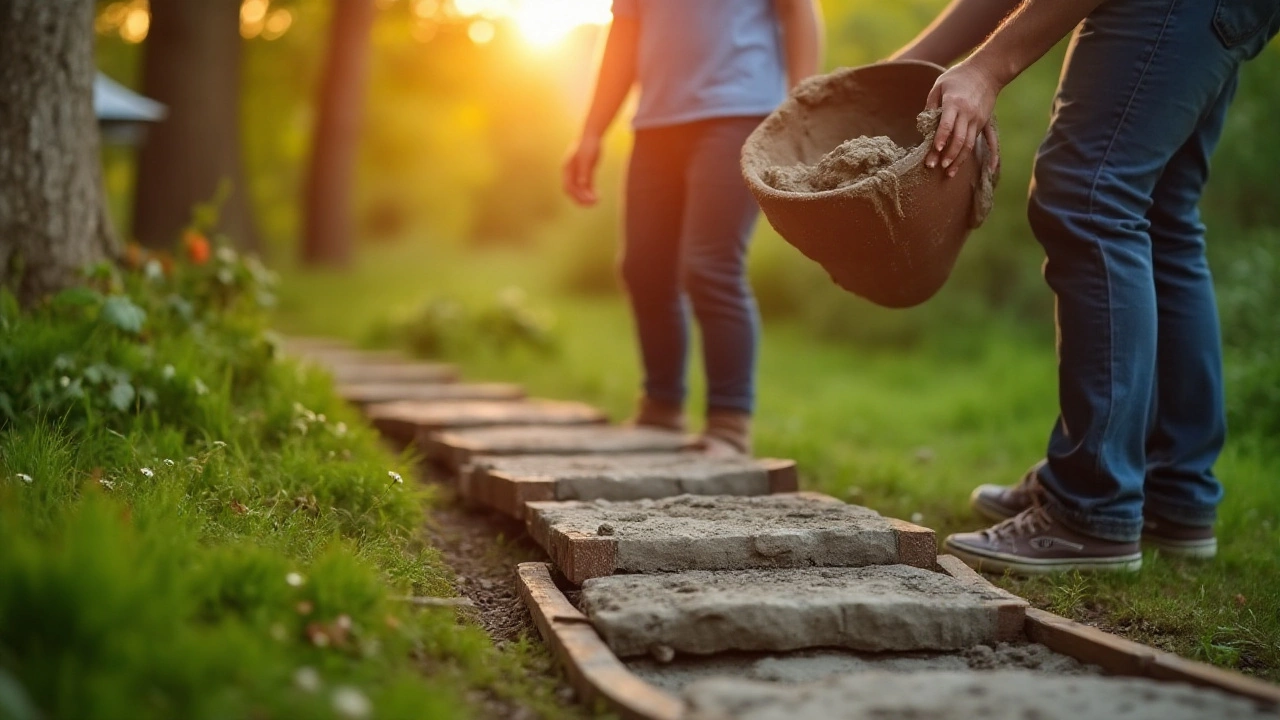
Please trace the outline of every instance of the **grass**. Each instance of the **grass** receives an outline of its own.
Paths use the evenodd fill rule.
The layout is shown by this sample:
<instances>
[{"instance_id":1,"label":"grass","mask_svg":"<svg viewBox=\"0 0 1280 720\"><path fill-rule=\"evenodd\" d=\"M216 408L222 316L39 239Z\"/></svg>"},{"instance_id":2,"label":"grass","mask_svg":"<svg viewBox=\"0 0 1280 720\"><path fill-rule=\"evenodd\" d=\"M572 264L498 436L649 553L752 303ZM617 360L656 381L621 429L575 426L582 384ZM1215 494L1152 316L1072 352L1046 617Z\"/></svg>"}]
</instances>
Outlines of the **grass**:
<instances>
[{"instance_id":1,"label":"grass","mask_svg":"<svg viewBox=\"0 0 1280 720\"><path fill-rule=\"evenodd\" d=\"M981 482L1014 482L1040 455L1055 414L1055 370L1051 334L993 320L904 351L889 352L815 340L803 328L783 322L767 322L760 367L757 451L798 460L805 486L933 527L941 534L983 526L965 505L970 489ZM631 409L640 381L629 318L617 296L574 297L557 290L559 271L554 254L512 251L467 254L442 247L403 246L369 249L348 273L286 273L278 322L291 331L338 334L362 341L385 317L405 315L428 298L450 297L465 305L483 307L507 286L522 286L533 309L555 314L558 352L550 356L521 348L500 351L479 342L452 354L472 378L522 381L536 394L592 401L622 419ZM1217 467L1229 491L1220 517L1220 556L1210 564L1146 555L1142 573L1130 576L1065 576L1027 581L1004 579L1000 582L1041 606L1180 654L1280 681L1280 523L1280 487L1273 481L1280 454L1274 442L1240 428Z\"/></svg>"},{"instance_id":2,"label":"grass","mask_svg":"<svg viewBox=\"0 0 1280 720\"><path fill-rule=\"evenodd\" d=\"M550 663L528 642L498 651L479 627L459 623L453 610L416 607L406 596L455 596L452 571L420 537L425 508L438 500L409 476L410 459L391 456L368 427L335 396L329 377L272 357L252 297L270 288L240 260L221 256L208 267L181 267L172 275L100 271L91 288L73 291L34 311L21 312L0 293L0 691L0 718L31 718L446 718L483 716L495 700L542 717L575 717L537 673Z\"/></svg>"}]
</instances>

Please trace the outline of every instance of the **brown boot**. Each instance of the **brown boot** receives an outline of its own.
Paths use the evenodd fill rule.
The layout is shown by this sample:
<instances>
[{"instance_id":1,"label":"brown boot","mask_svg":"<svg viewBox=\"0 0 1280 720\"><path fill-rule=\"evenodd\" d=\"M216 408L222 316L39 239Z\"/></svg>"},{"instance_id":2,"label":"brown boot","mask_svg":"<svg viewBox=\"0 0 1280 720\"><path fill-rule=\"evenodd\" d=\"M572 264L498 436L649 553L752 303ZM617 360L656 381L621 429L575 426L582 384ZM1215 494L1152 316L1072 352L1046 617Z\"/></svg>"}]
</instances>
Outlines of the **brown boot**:
<instances>
[{"instance_id":1,"label":"brown boot","mask_svg":"<svg viewBox=\"0 0 1280 720\"><path fill-rule=\"evenodd\" d=\"M686 431L687 424L682 406L668 402L656 400L646 397L642 397L636 415L629 421L629 425L641 427L648 427L669 430L682 433Z\"/></svg>"},{"instance_id":2,"label":"brown boot","mask_svg":"<svg viewBox=\"0 0 1280 720\"><path fill-rule=\"evenodd\" d=\"M713 455L752 455L751 427L752 417L750 413L734 410L709 409L708 413L706 427L697 444L698 449Z\"/></svg>"}]
</instances>

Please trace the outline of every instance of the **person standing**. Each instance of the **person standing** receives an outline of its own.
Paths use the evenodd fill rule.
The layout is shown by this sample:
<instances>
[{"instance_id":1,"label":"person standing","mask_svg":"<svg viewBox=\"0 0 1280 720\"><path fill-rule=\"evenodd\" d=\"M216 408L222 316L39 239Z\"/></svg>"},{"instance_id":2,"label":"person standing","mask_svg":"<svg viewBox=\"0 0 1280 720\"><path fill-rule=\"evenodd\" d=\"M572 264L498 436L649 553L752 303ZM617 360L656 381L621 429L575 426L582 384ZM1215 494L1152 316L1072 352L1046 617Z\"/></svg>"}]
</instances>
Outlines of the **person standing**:
<instances>
[{"instance_id":1,"label":"person standing","mask_svg":"<svg viewBox=\"0 0 1280 720\"><path fill-rule=\"evenodd\" d=\"M686 297L700 328L708 392L706 425L701 444L707 451L750 454L759 320L746 275L746 248L759 211L741 176L738 157L749 133L783 100L788 87L817 72L821 55L820 18L813 0L613 0L613 19L604 47L593 96L581 136L573 146L563 169L564 190L578 205L591 206L599 200L593 182L604 134L634 85L640 89L634 121L635 141L626 177L621 275L631 303L645 377L635 424L684 431L688 342Z\"/></svg>"},{"instance_id":2,"label":"person standing","mask_svg":"<svg viewBox=\"0 0 1280 720\"><path fill-rule=\"evenodd\" d=\"M1213 285L1205 255L1205 230L1197 208L1243 62L1257 55L1280 29L1280 0L954 0L930 27L894 56L946 64L977 46L977 50L939 77L928 103L943 110L929 165L949 174L970 158L977 134L987 131L997 96L1006 85L1074 29L1055 100L1050 128L1036 157L1027 210L1032 231L1046 252L1044 275L1057 300L1060 414L1050 434L1045 458L1014 486L986 485L976 488L970 501L979 513L999 523L986 530L947 537L945 548L980 569L1025 574L1075 569L1132 571L1141 568L1140 540L1171 554L1211 558L1216 550L1215 517L1224 489L1212 470L1225 438L1221 343Z\"/></svg>"}]
</instances>

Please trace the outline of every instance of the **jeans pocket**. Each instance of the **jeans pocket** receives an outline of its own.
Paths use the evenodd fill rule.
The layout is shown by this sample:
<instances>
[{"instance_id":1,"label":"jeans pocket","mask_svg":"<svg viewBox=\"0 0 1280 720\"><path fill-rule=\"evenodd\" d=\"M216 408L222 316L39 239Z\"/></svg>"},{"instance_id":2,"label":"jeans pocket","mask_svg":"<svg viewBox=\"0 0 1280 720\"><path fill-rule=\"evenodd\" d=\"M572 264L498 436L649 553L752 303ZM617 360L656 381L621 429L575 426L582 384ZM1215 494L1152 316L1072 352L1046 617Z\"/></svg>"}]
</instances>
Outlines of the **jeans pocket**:
<instances>
[{"instance_id":1,"label":"jeans pocket","mask_svg":"<svg viewBox=\"0 0 1280 720\"><path fill-rule=\"evenodd\" d=\"M1221 42L1229 49L1235 48L1258 36L1264 29L1273 32L1280 12L1280 0L1217 0L1213 21L1214 30Z\"/></svg>"}]
</instances>

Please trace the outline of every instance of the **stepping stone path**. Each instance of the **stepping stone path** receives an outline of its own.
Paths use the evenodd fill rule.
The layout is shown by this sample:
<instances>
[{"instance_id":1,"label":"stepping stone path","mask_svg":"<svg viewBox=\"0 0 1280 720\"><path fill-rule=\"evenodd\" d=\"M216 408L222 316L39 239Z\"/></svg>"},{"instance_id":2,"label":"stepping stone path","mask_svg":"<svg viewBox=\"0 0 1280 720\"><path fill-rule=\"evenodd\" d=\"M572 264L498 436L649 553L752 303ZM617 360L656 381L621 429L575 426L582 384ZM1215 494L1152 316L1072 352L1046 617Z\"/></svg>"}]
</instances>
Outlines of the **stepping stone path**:
<instances>
[{"instance_id":1,"label":"stepping stone path","mask_svg":"<svg viewBox=\"0 0 1280 720\"><path fill-rule=\"evenodd\" d=\"M514 401L524 399L524 391L519 385L503 383L442 383L420 382L407 383L385 382L356 382L339 385L337 389L339 396L351 403L361 406L398 401L431 402L458 400Z\"/></svg>"},{"instance_id":2,"label":"stepping stone path","mask_svg":"<svg viewBox=\"0 0 1280 720\"><path fill-rule=\"evenodd\" d=\"M524 519L526 503L542 501L599 500L619 501L670 497L683 494L751 496L798 490L798 479L794 462L785 460L756 460L744 458L713 458L701 453L648 453L586 456L545 456L481 457L472 462L462 483L471 499L517 519Z\"/></svg>"},{"instance_id":3,"label":"stepping stone path","mask_svg":"<svg viewBox=\"0 0 1280 720\"><path fill-rule=\"evenodd\" d=\"M441 432L428 437L422 442L427 457L457 472L473 461L482 457L524 455L582 456L647 453L669 453L689 449L691 439L680 433L653 429L610 426L575 426L571 427L510 427Z\"/></svg>"},{"instance_id":4,"label":"stepping stone path","mask_svg":"<svg viewBox=\"0 0 1280 720\"><path fill-rule=\"evenodd\" d=\"M521 519L567 582L582 585L578 605L571 604L545 564L525 563L518 568L521 590L539 629L561 658L579 690L604 696L623 716L660 720L793 720L797 718L955 718L1075 720L1098 717L1160 720L1269 717L1253 699L1280 706L1280 692L1260 682L1186 661L1028 607L1026 602L994 586L951 555L937 556L933 531L819 494L798 492L795 464L787 460L723 459L692 452L690 437L669 431L605 425L601 411L580 403L522 399L517 385L452 384L458 376L451 366L413 362L396 354L359 351L318 337L285 339L286 351L330 368L342 390L391 439L417 442L430 460L451 473L463 498ZM740 657L787 662L823 678L822 666L857 668L819 682L763 682L738 678L690 679L678 696L649 685L617 658L664 667L679 654L679 663L732 668ZM1100 678L1062 670L1085 656L1121 673L1187 680L1231 690L1233 694L1135 678ZM986 655L1024 659L994 668L1040 668L980 670ZM1041 669L1036 657L1060 659ZM1050 646L1026 644L1028 635Z\"/></svg>"},{"instance_id":5,"label":"stepping stone path","mask_svg":"<svg viewBox=\"0 0 1280 720\"><path fill-rule=\"evenodd\" d=\"M793 686L725 678L698 682L683 693L691 708L683 720L796 720L800 718L822 718L826 720L863 720L869 718L928 720L976 719L989 720L1186 720L1258 720L1277 717L1273 711L1260 709L1256 703L1218 691L1138 678L1088 677L1059 677L1017 670L980 672L933 671L905 673L875 671L840 677L821 683Z\"/></svg>"},{"instance_id":6,"label":"stepping stone path","mask_svg":"<svg viewBox=\"0 0 1280 720\"><path fill-rule=\"evenodd\" d=\"M962 650L976 645L1015 640L1020 636L1026 603L996 588L971 585L945 574L905 565L875 565L863 567L814 568L620 575L590 579L583 584L582 599L585 611L610 647L620 656L643 655L660 646L682 653L709 654L730 651L785 651L817 647L836 647L864 651L919 651Z\"/></svg>"},{"instance_id":7,"label":"stepping stone path","mask_svg":"<svg viewBox=\"0 0 1280 720\"><path fill-rule=\"evenodd\" d=\"M902 521L886 518L871 510L811 492L760 497L692 496L629 502L535 502L527 505L529 532L572 583L621 572L634 573L824 566L845 567L895 563L932 568L937 557L934 532Z\"/></svg>"},{"instance_id":8,"label":"stepping stone path","mask_svg":"<svg viewBox=\"0 0 1280 720\"><path fill-rule=\"evenodd\" d=\"M585 425L602 423L607 420L602 412L584 403L532 399L513 402L489 401L457 401L425 402L405 401L375 404L367 407L364 412L382 433L393 439L408 442L441 430L494 426L531 425L548 426Z\"/></svg>"}]
</instances>

